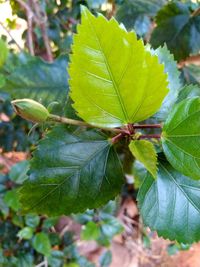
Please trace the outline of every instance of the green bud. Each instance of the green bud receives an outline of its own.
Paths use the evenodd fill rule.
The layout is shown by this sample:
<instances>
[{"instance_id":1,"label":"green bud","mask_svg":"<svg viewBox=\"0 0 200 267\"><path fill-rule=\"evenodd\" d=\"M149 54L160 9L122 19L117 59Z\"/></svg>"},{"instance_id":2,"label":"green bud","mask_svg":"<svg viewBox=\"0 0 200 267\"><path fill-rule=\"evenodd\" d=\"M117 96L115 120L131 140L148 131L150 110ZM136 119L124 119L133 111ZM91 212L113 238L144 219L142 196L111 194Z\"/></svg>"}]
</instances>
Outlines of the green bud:
<instances>
[{"instance_id":1,"label":"green bud","mask_svg":"<svg viewBox=\"0 0 200 267\"><path fill-rule=\"evenodd\" d=\"M19 99L11 102L16 113L17 114L23 118L30 121L39 123L41 122L45 122L49 116L50 115L47 109L41 104L31 99Z\"/></svg>"}]
</instances>

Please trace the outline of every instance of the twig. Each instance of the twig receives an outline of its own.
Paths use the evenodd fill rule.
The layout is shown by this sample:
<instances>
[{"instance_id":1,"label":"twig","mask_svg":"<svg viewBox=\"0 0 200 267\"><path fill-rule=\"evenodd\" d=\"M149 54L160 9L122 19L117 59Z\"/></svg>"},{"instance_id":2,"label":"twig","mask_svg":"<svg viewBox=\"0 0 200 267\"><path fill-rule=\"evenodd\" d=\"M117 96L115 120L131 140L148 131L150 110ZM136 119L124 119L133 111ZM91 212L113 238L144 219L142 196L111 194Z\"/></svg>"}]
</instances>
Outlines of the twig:
<instances>
[{"instance_id":1,"label":"twig","mask_svg":"<svg viewBox=\"0 0 200 267\"><path fill-rule=\"evenodd\" d=\"M43 11L41 11L40 5L37 0L31 0L34 8L35 13L37 17L37 23L41 30L42 36L46 50L47 55L47 59L50 63L51 62L53 61L53 57L51 49L50 42L47 31L47 16L45 12Z\"/></svg>"},{"instance_id":2,"label":"twig","mask_svg":"<svg viewBox=\"0 0 200 267\"><path fill-rule=\"evenodd\" d=\"M85 122L77 120L70 119L65 117L58 116L56 115L50 114L48 119L51 121L52 121L65 124L70 125L80 126L92 128L99 128L103 130L110 131L118 133L121 133L125 131L123 129L115 128L104 128L89 124Z\"/></svg>"},{"instance_id":3,"label":"twig","mask_svg":"<svg viewBox=\"0 0 200 267\"><path fill-rule=\"evenodd\" d=\"M114 136L111 140L112 144L115 144L116 143L123 138L124 134L122 133L117 134L119 135Z\"/></svg>"},{"instance_id":4,"label":"twig","mask_svg":"<svg viewBox=\"0 0 200 267\"><path fill-rule=\"evenodd\" d=\"M26 11L27 21L28 28L27 29L27 38L28 48L31 55L34 56L35 52L34 54L33 38L33 14L28 12L29 11Z\"/></svg>"},{"instance_id":5,"label":"twig","mask_svg":"<svg viewBox=\"0 0 200 267\"><path fill-rule=\"evenodd\" d=\"M29 51L32 56L34 56L34 50L33 41L32 30L33 32L32 26L33 22L34 14L32 10L28 4L22 0L16 0L19 4L25 11L27 19L27 46Z\"/></svg>"},{"instance_id":6,"label":"twig","mask_svg":"<svg viewBox=\"0 0 200 267\"><path fill-rule=\"evenodd\" d=\"M0 24L2 27L14 42L20 51L22 51L22 49L18 43L17 42L9 31L3 24L1 21Z\"/></svg>"},{"instance_id":7,"label":"twig","mask_svg":"<svg viewBox=\"0 0 200 267\"><path fill-rule=\"evenodd\" d=\"M143 124L139 125L135 125L133 126L135 130L136 129L142 129L145 128L143 129L148 128L162 128L162 125L160 124L148 124L142 125Z\"/></svg>"},{"instance_id":8,"label":"twig","mask_svg":"<svg viewBox=\"0 0 200 267\"><path fill-rule=\"evenodd\" d=\"M200 8L198 8L195 10L194 11L191 15L192 17L200 15Z\"/></svg>"}]
</instances>

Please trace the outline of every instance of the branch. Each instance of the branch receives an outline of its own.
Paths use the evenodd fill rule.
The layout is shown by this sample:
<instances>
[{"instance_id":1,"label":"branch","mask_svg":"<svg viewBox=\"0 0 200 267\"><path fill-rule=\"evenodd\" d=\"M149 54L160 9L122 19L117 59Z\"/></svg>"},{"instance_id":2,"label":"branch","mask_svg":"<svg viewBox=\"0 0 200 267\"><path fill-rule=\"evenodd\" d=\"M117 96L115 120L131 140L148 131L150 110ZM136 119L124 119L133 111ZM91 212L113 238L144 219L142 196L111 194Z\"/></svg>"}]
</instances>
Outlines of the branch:
<instances>
[{"instance_id":1,"label":"branch","mask_svg":"<svg viewBox=\"0 0 200 267\"><path fill-rule=\"evenodd\" d=\"M14 42L20 51L21 52L22 52L22 48L20 46L11 34L8 29L4 26L2 22L0 22L0 24L2 27Z\"/></svg>"},{"instance_id":2,"label":"branch","mask_svg":"<svg viewBox=\"0 0 200 267\"><path fill-rule=\"evenodd\" d=\"M34 14L32 10L28 4L22 0L16 0L19 4L25 11L27 19L27 46L29 51L32 56L34 56L34 51L33 40L33 36L32 34L33 30L32 26L33 22Z\"/></svg>"},{"instance_id":3,"label":"branch","mask_svg":"<svg viewBox=\"0 0 200 267\"><path fill-rule=\"evenodd\" d=\"M200 8L198 8L195 10L194 11L191 15L192 17L200 15Z\"/></svg>"},{"instance_id":4,"label":"branch","mask_svg":"<svg viewBox=\"0 0 200 267\"><path fill-rule=\"evenodd\" d=\"M148 124L142 125L143 124L139 125L133 125L134 129L138 129L153 128L162 128L162 125L160 124Z\"/></svg>"},{"instance_id":5,"label":"branch","mask_svg":"<svg viewBox=\"0 0 200 267\"><path fill-rule=\"evenodd\" d=\"M37 23L40 28L42 35L42 36L44 43L47 55L47 59L50 63L51 62L53 61L53 57L51 49L50 42L48 35L47 28L47 16L45 12L41 10L39 2L36 0L31 0L33 5L34 9L37 19Z\"/></svg>"},{"instance_id":6,"label":"branch","mask_svg":"<svg viewBox=\"0 0 200 267\"><path fill-rule=\"evenodd\" d=\"M52 121L65 124L69 125L80 126L92 128L98 128L102 130L110 131L118 133L121 133L125 131L123 129L115 128L104 128L89 124L85 122L71 119L64 117L59 116L51 114L50 114L48 119L51 121Z\"/></svg>"}]
</instances>

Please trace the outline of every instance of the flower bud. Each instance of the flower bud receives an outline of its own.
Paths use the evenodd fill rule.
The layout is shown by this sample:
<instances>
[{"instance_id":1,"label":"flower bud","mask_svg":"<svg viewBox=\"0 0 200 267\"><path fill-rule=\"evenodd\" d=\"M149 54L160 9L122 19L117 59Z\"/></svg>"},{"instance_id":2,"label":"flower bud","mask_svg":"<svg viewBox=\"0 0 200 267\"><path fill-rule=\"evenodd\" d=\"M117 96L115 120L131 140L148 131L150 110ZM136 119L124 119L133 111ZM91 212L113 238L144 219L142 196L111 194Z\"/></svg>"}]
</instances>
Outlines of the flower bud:
<instances>
[{"instance_id":1,"label":"flower bud","mask_svg":"<svg viewBox=\"0 0 200 267\"><path fill-rule=\"evenodd\" d=\"M41 122L45 122L49 116L49 113L47 109L41 104L31 99L19 99L11 102L16 113L17 114L23 118L30 121L39 123Z\"/></svg>"}]
</instances>

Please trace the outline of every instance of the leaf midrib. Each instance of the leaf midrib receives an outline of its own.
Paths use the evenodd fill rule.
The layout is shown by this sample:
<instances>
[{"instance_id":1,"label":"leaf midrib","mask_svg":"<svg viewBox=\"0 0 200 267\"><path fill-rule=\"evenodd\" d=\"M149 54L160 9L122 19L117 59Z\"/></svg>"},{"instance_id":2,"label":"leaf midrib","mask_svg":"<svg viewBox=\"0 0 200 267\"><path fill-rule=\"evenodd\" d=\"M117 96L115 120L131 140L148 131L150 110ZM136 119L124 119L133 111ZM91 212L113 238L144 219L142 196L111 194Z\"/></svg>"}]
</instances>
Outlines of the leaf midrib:
<instances>
[{"instance_id":1,"label":"leaf midrib","mask_svg":"<svg viewBox=\"0 0 200 267\"><path fill-rule=\"evenodd\" d=\"M111 80L113 84L114 89L118 98L120 105L121 106L125 121L127 122L129 121L128 114L126 109L121 95L115 80L109 64L103 50L102 46L95 29L92 24L90 20L89 16L87 16L88 18L89 23L90 27L94 33L95 38L98 44L106 66Z\"/></svg>"}]
</instances>

